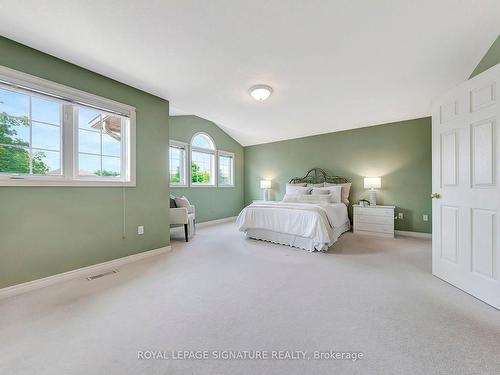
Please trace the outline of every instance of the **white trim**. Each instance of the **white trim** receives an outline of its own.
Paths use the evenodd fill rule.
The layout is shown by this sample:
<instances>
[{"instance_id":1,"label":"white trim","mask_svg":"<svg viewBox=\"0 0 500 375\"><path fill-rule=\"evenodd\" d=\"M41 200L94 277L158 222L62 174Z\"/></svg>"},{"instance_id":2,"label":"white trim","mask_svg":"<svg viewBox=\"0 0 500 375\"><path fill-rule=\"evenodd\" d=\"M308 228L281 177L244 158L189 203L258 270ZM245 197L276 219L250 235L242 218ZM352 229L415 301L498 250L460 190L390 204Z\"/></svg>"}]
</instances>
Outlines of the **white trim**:
<instances>
[{"instance_id":1,"label":"white trim","mask_svg":"<svg viewBox=\"0 0 500 375\"><path fill-rule=\"evenodd\" d=\"M428 233L419 232L407 231L395 230L395 234L399 236L401 236L417 238L432 239L432 234Z\"/></svg>"},{"instance_id":2,"label":"white trim","mask_svg":"<svg viewBox=\"0 0 500 375\"><path fill-rule=\"evenodd\" d=\"M229 222L235 222L237 217L238 216L231 216L233 217L229 217L218 219L217 219L196 224L197 227L204 227L219 224Z\"/></svg>"},{"instance_id":3,"label":"white trim","mask_svg":"<svg viewBox=\"0 0 500 375\"><path fill-rule=\"evenodd\" d=\"M94 274L109 270L150 257L162 254L171 251L171 246L164 247L139 253L105 262L81 268L39 279L19 284L0 289L0 300L6 298L52 285L61 282L77 278L85 278Z\"/></svg>"},{"instance_id":4,"label":"white trim","mask_svg":"<svg viewBox=\"0 0 500 375\"><path fill-rule=\"evenodd\" d=\"M201 228L214 225L230 222L235 222L237 217L238 216L233 216L231 217L217 219L200 223L196 223L196 228ZM171 227L170 229L170 233L175 233L185 229L181 226L176 226L178 227Z\"/></svg>"},{"instance_id":5,"label":"white trim","mask_svg":"<svg viewBox=\"0 0 500 375\"><path fill-rule=\"evenodd\" d=\"M97 186L101 187L110 186L136 186L136 164L135 155L136 111L134 107L44 79L8 68L0 65L0 87L17 92L21 92L32 97L41 97L62 103L62 116L60 126L61 135L60 156L62 160L60 167L62 171L62 176L26 175L19 175L11 173L0 173L0 186ZM74 106L86 106L96 109L96 111L128 117L130 126L123 133L121 163L122 174L120 178L108 178L78 177L76 156L78 131L75 127L75 115L72 116Z\"/></svg>"},{"instance_id":6,"label":"white trim","mask_svg":"<svg viewBox=\"0 0 500 375\"><path fill-rule=\"evenodd\" d=\"M124 115L131 116L132 112L135 112L135 107L102 97L80 90L48 80L25 73L0 65L0 79L9 82L35 90L65 98L69 98L94 106L99 107L103 110L108 109Z\"/></svg>"}]
</instances>

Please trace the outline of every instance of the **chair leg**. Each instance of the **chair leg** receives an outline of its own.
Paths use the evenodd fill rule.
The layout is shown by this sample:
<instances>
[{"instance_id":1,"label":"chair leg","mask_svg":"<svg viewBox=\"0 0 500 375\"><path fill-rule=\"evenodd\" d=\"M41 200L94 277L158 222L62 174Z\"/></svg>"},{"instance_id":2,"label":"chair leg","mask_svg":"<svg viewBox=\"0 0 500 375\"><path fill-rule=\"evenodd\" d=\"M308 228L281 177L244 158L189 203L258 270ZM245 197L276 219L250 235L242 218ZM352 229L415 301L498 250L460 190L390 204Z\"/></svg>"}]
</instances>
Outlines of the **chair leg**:
<instances>
[{"instance_id":1,"label":"chair leg","mask_svg":"<svg viewBox=\"0 0 500 375\"><path fill-rule=\"evenodd\" d=\"M184 224L185 240L185 242L188 242L188 224Z\"/></svg>"}]
</instances>

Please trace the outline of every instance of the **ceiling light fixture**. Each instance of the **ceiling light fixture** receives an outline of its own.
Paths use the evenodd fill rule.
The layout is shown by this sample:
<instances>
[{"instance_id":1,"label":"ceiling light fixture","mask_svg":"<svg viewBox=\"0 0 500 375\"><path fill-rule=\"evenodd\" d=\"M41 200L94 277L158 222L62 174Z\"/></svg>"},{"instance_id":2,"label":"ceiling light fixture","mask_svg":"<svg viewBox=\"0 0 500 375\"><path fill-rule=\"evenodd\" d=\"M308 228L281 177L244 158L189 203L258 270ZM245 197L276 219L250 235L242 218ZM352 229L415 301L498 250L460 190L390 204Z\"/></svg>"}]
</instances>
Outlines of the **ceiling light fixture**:
<instances>
[{"instance_id":1,"label":"ceiling light fixture","mask_svg":"<svg viewBox=\"0 0 500 375\"><path fill-rule=\"evenodd\" d=\"M257 85L253 85L249 90L249 94L256 100L259 101L263 101L265 100L272 94L273 90L270 86L261 84Z\"/></svg>"}]
</instances>

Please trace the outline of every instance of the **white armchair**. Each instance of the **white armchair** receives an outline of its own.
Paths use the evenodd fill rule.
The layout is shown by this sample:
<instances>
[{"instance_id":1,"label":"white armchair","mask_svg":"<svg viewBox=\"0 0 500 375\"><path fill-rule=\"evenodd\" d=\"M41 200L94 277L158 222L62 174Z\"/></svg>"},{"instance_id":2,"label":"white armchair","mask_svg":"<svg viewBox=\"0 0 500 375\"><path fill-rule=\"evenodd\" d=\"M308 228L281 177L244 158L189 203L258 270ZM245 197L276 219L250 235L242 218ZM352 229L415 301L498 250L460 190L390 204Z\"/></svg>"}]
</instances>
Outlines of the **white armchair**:
<instances>
[{"instance_id":1,"label":"white armchair","mask_svg":"<svg viewBox=\"0 0 500 375\"><path fill-rule=\"evenodd\" d=\"M191 205L189 209L185 207L175 208L170 208L170 224L177 225L184 224L185 240L187 243L188 241L189 228L192 224L192 230L194 234L195 230L195 206Z\"/></svg>"}]
</instances>

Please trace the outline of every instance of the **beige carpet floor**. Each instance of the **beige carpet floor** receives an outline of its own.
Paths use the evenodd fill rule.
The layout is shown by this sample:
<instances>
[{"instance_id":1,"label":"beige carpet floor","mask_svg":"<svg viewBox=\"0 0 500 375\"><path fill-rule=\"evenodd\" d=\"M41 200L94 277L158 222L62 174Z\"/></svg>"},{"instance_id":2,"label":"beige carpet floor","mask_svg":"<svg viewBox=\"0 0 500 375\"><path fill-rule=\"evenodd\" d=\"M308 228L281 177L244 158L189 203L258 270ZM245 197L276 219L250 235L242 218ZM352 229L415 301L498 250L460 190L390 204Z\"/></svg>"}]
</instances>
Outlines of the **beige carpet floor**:
<instances>
[{"instance_id":1,"label":"beige carpet floor","mask_svg":"<svg viewBox=\"0 0 500 375\"><path fill-rule=\"evenodd\" d=\"M431 243L427 240L406 238L376 239L346 233L326 254L312 253L258 241L246 240L232 222L199 229L189 244L173 240L173 252L122 267L118 274L93 281L75 280L0 301L0 374L65 374L312 374L500 374L500 312L431 275ZM200 350L217 351L305 351L309 358L297 360L139 360L138 351L167 351ZM365 357L358 361L314 360L314 351L361 351Z\"/></svg>"}]
</instances>

